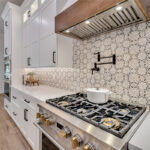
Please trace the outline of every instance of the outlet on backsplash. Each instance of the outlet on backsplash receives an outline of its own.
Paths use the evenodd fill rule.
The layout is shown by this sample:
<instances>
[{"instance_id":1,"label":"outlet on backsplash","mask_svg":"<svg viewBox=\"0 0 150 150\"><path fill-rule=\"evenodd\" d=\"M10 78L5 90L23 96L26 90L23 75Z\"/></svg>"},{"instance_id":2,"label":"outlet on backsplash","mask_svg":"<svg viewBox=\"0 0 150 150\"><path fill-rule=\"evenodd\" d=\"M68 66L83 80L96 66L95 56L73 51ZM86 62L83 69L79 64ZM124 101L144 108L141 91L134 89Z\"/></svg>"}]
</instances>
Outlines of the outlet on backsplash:
<instances>
[{"instance_id":1,"label":"outlet on backsplash","mask_svg":"<svg viewBox=\"0 0 150 150\"><path fill-rule=\"evenodd\" d=\"M26 72L33 70L39 76L40 84L46 84L52 86L69 90L78 91L83 91L87 88L93 87L102 88L106 88L112 91L114 93L110 96L113 98L122 99L123 101L140 103L141 104L147 104L148 101L150 101L150 56L150 23L140 23L142 24L135 25L119 30L114 31L109 33L100 35L83 41L74 40L74 49L73 64L73 68L52 68L26 69ZM97 57L92 54L100 51L104 57L110 56L116 53L117 59L116 65L102 65L100 68L100 72L95 72L93 76L91 74L91 69L95 61L95 57Z\"/></svg>"}]
</instances>

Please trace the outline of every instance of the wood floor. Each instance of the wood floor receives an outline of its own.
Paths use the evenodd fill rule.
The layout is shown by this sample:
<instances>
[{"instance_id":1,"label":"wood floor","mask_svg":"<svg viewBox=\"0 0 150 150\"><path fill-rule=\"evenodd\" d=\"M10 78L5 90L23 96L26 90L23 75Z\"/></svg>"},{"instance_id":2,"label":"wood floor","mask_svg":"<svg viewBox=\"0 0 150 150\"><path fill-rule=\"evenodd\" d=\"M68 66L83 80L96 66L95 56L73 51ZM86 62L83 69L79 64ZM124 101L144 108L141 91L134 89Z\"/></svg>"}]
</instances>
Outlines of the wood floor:
<instances>
[{"instance_id":1,"label":"wood floor","mask_svg":"<svg viewBox=\"0 0 150 150\"><path fill-rule=\"evenodd\" d=\"M13 121L9 116L5 110L3 106L4 100L3 101L3 97L4 96L0 95L0 150L32 150L28 144L19 130Z\"/></svg>"}]
</instances>

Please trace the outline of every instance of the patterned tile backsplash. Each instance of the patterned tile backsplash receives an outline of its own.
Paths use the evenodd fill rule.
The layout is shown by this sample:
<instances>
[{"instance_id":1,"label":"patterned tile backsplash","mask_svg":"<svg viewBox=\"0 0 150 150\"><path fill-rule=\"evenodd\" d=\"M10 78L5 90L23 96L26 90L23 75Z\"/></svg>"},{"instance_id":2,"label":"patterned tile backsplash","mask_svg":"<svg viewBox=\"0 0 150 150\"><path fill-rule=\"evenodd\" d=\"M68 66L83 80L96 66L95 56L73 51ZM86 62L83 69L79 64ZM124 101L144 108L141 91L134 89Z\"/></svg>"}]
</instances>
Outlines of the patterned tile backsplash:
<instances>
[{"instance_id":1,"label":"patterned tile backsplash","mask_svg":"<svg viewBox=\"0 0 150 150\"><path fill-rule=\"evenodd\" d=\"M112 91L113 93L111 96L112 98L121 99L121 100L134 103L145 104L150 103L150 23L140 23L142 24L135 25L118 30L114 31L104 34L82 41L74 40L74 49L73 64L73 68L47 68L35 69L33 70L39 77L41 83L60 88L70 90L79 91L83 91L89 87L95 87L106 88ZM101 56L109 56L113 54L117 55L116 65L102 65L99 72L94 72L94 75L91 74L91 67L92 69L97 58L94 54L96 52L101 52ZM31 71L29 68L26 72Z\"/></svg>"}]
</instances>

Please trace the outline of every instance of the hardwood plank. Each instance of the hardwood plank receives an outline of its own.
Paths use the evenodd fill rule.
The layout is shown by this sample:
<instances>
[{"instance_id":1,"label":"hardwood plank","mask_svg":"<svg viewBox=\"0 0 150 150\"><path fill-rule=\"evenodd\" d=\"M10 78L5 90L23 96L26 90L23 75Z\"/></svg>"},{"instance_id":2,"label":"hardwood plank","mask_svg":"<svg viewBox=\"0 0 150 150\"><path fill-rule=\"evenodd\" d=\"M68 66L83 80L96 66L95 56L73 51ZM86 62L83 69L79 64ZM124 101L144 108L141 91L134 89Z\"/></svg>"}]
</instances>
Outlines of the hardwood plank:
<instances>
[{"instance_id":1,"label":"hardwood plank","mask_svg":"<svg viewBox=\"0 0 150 150\"><path fill-rule=\"evenodd\" d=\"M0 150L32 150L32 149L27 142L23 136L18 128L5 110L3 106L4 100L4 98L1 94L0 96Z\"/></svg>"}]
</instances>

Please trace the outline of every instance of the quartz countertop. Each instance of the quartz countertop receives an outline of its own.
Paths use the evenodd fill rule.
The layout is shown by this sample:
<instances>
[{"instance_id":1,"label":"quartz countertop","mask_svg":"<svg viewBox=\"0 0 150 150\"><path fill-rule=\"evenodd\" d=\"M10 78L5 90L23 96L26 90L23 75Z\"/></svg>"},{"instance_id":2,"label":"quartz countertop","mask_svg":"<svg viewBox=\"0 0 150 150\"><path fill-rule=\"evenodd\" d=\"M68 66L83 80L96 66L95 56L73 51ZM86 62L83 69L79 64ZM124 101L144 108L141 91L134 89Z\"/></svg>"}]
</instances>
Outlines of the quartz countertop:
<instances>
[{"instance_id":1,"label":"quartz countertop","mask_svg":"<svg viewBox=\"0 0 150 150\"><path fill-rule=\"evenodd\" d=\"M10 86L13 88L30 96L40 101L47 101L45 100L50 99L63 96L66 95L73 94L73 92L57 88L48 86L47 85L33 86L29 86L19 85L17 86Z\"/></svg>"},{"instance_id":2,"label":"quartz countertop","mask_svg":"<svg viewBox=\"0 0 150 150\"><path fill-rule=\"evenodd\" d=\"M139 128L131 139L129 143L129 150L150 150L150 130L149 126L150 122L150 113L149 113Z\"/></svg>"}]
</instances>

